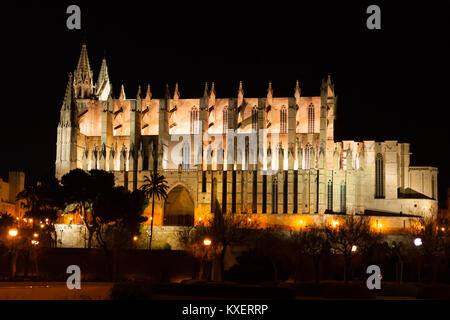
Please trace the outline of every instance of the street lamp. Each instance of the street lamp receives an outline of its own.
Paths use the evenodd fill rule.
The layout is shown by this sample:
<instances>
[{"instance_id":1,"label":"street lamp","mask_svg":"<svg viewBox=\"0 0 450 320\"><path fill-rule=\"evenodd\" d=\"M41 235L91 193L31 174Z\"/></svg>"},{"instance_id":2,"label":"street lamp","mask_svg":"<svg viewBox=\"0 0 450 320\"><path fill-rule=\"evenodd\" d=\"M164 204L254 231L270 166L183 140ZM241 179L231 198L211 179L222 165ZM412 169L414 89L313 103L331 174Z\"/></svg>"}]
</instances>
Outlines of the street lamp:
<instances>
[{"instance_id":1,"label":"street lamp","mask_svg":"<svg viewBox=\"0 0 450 320\"><path fill-rule=\"evenodd\" d=\"M357 250L358 249L356 245L353 245L351 249L352 252L356 252Z\"/></svg>"},{"instance_id":2,"label":"street lamp","mask_svg":"<svg viewBox=\"0 0 450 320\"><path fill-rule=\"evenodd\" d=\"M11 278L13 279L15 278L16 270L16 264L17 258L15 244L15 240L18 234L18 230L14 228L13 228L8 231L9 236L12 237L13 241L12 242L11 252L12 256L11 263Z\"/></svg>"},{"instance_id":3,"label":"street lamp","mask_svg":"<svg viewBox=\"0 0 450 320\"><path fill-rule=\"evenodd\" d=\"M417 247L421 246L422 244L422 239L420 238L416 238L414 241L414 245Z\"/></svg>"},{"instance_id":4,"label":"street lamp","mask_svg":"<svg viewBox=\"0 0 450 320\"><path fill-rule=\"evenodd\" d=\"M14 228L12 229L10 229L8 233L9 235L10 236L14 238L18 235L18 230Z\"/></svg>"},{"instance_id":5,"label":"street lamp","mask_svg":"<svg viewBox=\"0 0 450 320\"><path fill-rule=\"evenodd\" d=\"M210 239L206 238L205 238L203 242L204 245L206 246L210 246L212 242Z\"/></svg>"}]
</instances>

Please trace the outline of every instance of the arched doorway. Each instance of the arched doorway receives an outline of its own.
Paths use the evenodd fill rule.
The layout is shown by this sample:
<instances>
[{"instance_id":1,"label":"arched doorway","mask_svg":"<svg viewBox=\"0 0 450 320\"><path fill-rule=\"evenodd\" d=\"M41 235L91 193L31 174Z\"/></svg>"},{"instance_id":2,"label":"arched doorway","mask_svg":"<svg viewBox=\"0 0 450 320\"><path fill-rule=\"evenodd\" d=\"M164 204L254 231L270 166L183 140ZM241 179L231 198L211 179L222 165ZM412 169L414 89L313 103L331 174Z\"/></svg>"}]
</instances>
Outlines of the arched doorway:
<instances>
[{"instance_id":1,"label":"arched doorway","mask_svg":"<svg viewBox=\"0 0 450 320\"><path fill-rule=\"evenodd\" d=\"M188 191L184 186L178 185L170 191L164 205L164 216L163 225L189 226L194 224L194 203Z\"/></svg>"}]
</instances>

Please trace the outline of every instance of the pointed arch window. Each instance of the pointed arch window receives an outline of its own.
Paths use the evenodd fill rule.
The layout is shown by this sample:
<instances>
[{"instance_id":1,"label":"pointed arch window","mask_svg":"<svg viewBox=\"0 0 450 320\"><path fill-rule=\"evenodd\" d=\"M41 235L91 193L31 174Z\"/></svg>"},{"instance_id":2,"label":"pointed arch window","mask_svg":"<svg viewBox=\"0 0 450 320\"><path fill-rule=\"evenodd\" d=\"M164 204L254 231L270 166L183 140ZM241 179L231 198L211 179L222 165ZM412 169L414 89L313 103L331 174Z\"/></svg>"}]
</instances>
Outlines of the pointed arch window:
<instances>
[{"instance_id":1,"label":"pointed arch window","mask_svg":"<svg viewBox=\"0 0 450 320\"><path fill-rule=\"evenodd\" d=\"M342 182L341 185L340 190L341 188L340 193L341 198L340 201L340 212L342 213L346 212L346 186L345 182Z\"/></svg>"},{"instance_id":2,"label":"pointed arch window","mask_svg":"<svg viewBox=\"0 0 450 320\"><path fill-rule=\"evenodd\" d=\"M327 191L327 207L328 211L332 212L333 210L333 183L330 179L328 182Z\"/></svg>"},{"instance_id":3,"label":"pointed arch window","mask_svg":"<svg viewBox=\"0 0 450 320\"><path fill-rule=\"evenodd\" d=\"M287 133L287 112L285 107L282 107L281 111L280 109L280 133Z\"/></svg>"},{"instance_id":4,"label":"pointed arch window","mask_svg":"<svg viewBox=\"0 0 450 320\"><path fill-rule=\"evenodd\" d=\"M228 107L225 107L223 110L223 133L225 134L227 133L228 125Z\"/></svg>"},{"instance_id":5,"label":"pointed arch window","mask_svg":"<svg viewBox=\"0 0 450 320\"><path fill-rule=\"evenodd\" d=\"M275 214L277 213L278 209L278 188L277 179L273 179L272 186L272 213Z\"/></svg>"},{"instance_id":6,"label":"pointed arch window","mask_svg":"<svg viewBox=\"0 0 450 320\"><path fill-rule=\"evenodd\" d=\"M191 134L195 134L199 133L199 113L198 109L194 106L191 111L190 120L190 130Z\"/></svg>"},{"instance_id":7,"label":"pointed arch window","mask_svg":"<svg viewBox=\"0 0 450 320\"><path fill-rule=\"evenodd\" d=\"M254 107L252 109L252 130L255 131L257 130L257 109L258 108Z\"/></svg>"},{"instance_id":8,"label":"pointed arch window","mask_svg":"<svg viewBox=\"0 0 450 320\"><path fill-rule=\"evenodd\" d=\"M376 178L375 185L375 198L383 198L385 197L384 190L384 162L383 157L381 153L376 154L375 167L375 180Z\"/></svg>"},{"instance_id":9,"label":"pointed arch window","mask_svg":"<svg viewBox=\"0 0 450 320\"><path fill-rule=\"evenodd\" d=\"M315 125L314 127L315 119L315 114L314 105L311 103L308 108L308 133L314 133Z\"/></svg>"}]
</instances>

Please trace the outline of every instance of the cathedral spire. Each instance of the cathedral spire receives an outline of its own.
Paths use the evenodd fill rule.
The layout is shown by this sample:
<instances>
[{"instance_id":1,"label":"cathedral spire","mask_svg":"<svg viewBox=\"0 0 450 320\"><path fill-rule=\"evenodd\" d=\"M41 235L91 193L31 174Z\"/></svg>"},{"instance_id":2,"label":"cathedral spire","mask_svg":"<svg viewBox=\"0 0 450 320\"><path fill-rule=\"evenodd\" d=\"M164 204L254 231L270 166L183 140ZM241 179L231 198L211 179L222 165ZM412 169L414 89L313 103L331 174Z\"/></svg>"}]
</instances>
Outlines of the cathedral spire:
<instances>
[{"instance_id":1,"label":"cathedral spire","mask_svg":"<svg viewBox=\"0 0 450 320\"><path fill-rule=\"evenodd\" d=\"M240 107L241 106L243 102L244 92L242 82L241 80L239 84L238 95L238 107Z\"/></svg>"},{"instance_id":2,"label":"cathedral spire","mask_svg":"<svg viewBox=\"0 0 450 320\"><path fill-rule=\"evenodd\" d=\"M209 83L205 82L204 92L203 97L206 98L208 97L208 84Z\"/></svg>"},{"instance_id":3,"label":"cathedral spire","mask_svg":"<svg viewBox=\"0 0 450 320\"><path fill-rule=\"evenodd\" d=\"M95 94L99 99L100 100L107 100L108 97L111 90L111 87L106 60L107 59L103 58L101 66L99 75L97 80Z\"/></svg>"},{"instance_id":4,"label":"cathedral spire","mask_svg":"<svg viewBox=\"0 0 450 320\"><path fill-rule=\"evenodd\" d=\"M216 93L215 90L215 85L213 81L212 83L210 92L210 96L214 96L214 98Z\"/></svg>"},{"instance_id":5,"label":"cathedral spire","mask_svg":"<svg viewBox=\"0 0 450 320\"><path fill-rule=\"evenodd\" d=\"M77 98L89 98L93 91L93 75L90 67L87 50L87 47L85 43L83 43L77 67L74 73L74 79L75 93Z\"/></svg>"},{"instance_id":6,"label":"cathedral spire","mask_svg":"<svg viewBox=\"0 0 450 320\"><path fill-rule=\"evenodd\" d=\"M146 100L150 100L152 96L150 85L151 84L148 84L145 98Z\"/></svg>"},{"instance_id":7,"label":"cathedral spire","mask_svg":"<svg viewBox=\"0 0 450 320\"><path fill-rule=\"evenodd\" d=\"M178 100L180 96L180 95L178 87L178 83L176 81L174 92L173 98L174 100Z\"/></svg>"},{"instance_id":8,"label":"cathedral spire","mask_svg":"<svg viewBox=\"0 0 450 320\"><path fill-rule=\"evenodd\" d=\"M138 85L138 91L136 96L136 100L140 100L142 98L141 93L141 87L142 86Z\"/></svg>"},{"instance_id":9,"label":"cathedral spire","mask_svg":"<svg viewBox=\"0 0 450 320\"><path fill-rule=\"evenodd\" d=\"M126 98L124 87L123 83L121 86L121 87L119 99L121 100L125 100Z\"/></svg>"},{"instance_id":10,"label":"cathedral spire","mask_svg":"<svg viewBox=\"0 0 450 320\"><path fill-rule=\"evenodd\" d=\"M269 81L267 95L268 99L269 97L272 98L273 96L273 92L272 85L271 81Z\"/></svg>"},{"instance_id":11,"label":"cathedral spire","mask_svg":"<svg viewBox=\"0 0 450 320\"><path fill-rule=\"evenodd\" d=\"M77 107L75 101L74 93L73 80L72 73L69 73L68 79L68 83L66 89L63 104L61 109L60 124L67 126L71 125L76 124L77 120Z\"/></svg>"},{"instance_id":12,"label":"cathedral spire","mask_svg":"<svg viewBox=\"0 0 450 320\"><path fill-rule=\"evenodd\" d=\"M169 86L166 82L165 98L166 100L170 100L170 93Z\"/></svg>"},{"instance_id":13,"label":"cathedral spire","mask_svg":"<svg viewBox=\"0 0 450 320\"><path fill-rule=\"evenodd\" d=\"M294 96L297 101L297 104L299 100L301 95L301 92L299 84L299 80L296 80L296 85L295 89Z\"/></svg>"}]
</instances>

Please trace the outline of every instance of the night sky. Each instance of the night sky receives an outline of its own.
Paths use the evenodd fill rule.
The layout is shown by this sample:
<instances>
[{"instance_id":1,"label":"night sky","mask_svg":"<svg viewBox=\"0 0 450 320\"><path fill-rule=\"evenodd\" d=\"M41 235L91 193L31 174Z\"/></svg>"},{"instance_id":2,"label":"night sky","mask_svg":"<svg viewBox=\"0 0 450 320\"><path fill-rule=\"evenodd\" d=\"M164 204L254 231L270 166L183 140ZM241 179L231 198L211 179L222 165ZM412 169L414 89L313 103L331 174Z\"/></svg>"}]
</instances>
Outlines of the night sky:
<instances>
[{"instance_id":1,"label":"night sky","mask_svg":"<svg viewBox=\"0 0 450 320\"><path fill-rule=\"evenodd\" d=\"M119 86L124 83L127 97L134 98L139 84L143 86L150 82L154 98L163 97L166 82L172 91L177 80L182 98L202 96L205 81L214 81L217 97L236 97L239 81L243 81L245 97L266 97L268 80L272 81L275 96L293 96L296 78L300 81L303 96L320 95L321 78L331 74L339 98L335 140L394 140L411 143L411 165L438 166L440 194L449 186L449 74L448 70L449 20L443 7L407 2L397 6L376 2L354 4L341 1L337 4L322 2L316 6L255 2L252 7L244 7L242 2L226 2L223 6L211 2L200 4L167 2L163 5L148 0L146 7L140 2L95 2L95 6L74 1L57 5L25 4L0 8L0 69L2 80L0 86L1 116L0 177L6 178L8 170L24 170L27 176L27 183L31 183L41 176L54 173L56 146L56 130L68 75L76 67L82 42L86 40L91 67L96 82L102 58L106 57L115 95L119 94ZM82 30L68 30L66 26L66 7L77 3L81 9ZM368 4L378 4L381 9L381 30L367 30L366 25Z\"/></svg>"}]
</instances>

